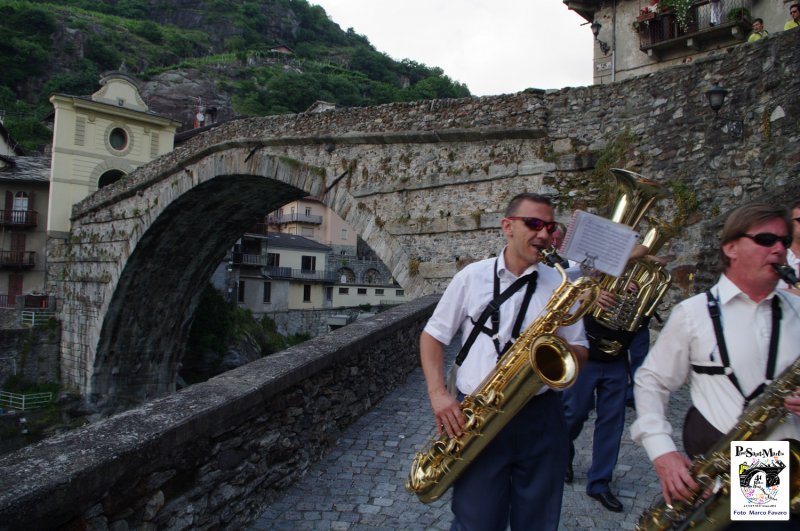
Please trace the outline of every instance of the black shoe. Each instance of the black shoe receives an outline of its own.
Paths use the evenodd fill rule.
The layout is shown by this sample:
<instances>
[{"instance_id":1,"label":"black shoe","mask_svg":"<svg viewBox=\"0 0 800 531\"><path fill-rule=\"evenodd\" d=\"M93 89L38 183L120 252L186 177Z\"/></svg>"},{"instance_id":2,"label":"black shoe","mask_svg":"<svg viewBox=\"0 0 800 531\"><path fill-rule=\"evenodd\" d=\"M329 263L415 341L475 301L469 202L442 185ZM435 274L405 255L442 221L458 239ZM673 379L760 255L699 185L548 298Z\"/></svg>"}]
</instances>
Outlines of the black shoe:
<instances>
[{"instance_id":1,"label":"black shoe","mask_svg":"<svg viewBox=\"0 0 800 531\"><path fill-rule=\"evenodd\" d=\"M619 500L615 496L609 492L602 492L597 494L593 494L589 493L588 495L593 498L598 500L604 507L610 511L615 512L623 512L623 506Z\"/></svg>"},{"instance_id":2,"label":"black shoe","mask_svg":"<svg viewBox=\"0 0 800 531\"><path fill-rule=\"evenodd\" d=\"M565 483L570 485L573 481L574 477L574 473L572 463L570 462L567 467L565 474Z\"/></svg>"}]
</instances>

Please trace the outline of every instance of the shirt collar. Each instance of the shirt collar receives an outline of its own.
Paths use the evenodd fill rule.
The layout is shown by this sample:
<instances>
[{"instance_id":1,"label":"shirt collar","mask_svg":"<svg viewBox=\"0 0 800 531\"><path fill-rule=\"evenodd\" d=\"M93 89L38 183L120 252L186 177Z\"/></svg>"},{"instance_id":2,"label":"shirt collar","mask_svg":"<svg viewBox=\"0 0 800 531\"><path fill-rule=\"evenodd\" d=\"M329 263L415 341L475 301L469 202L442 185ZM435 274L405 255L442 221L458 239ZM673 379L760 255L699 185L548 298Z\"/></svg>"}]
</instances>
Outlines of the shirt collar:
<instances>
[{"instance_id":1,"label":"shirt collar","mask_svg":"<svg viewBox=\"0 0 800 531\"><path fill-rule=\"evenodd\" d=\"M502 278L503 276L508 275L513 278L518 278L511 272L506 268L505 259L505 252L508 246L505 246L502 251L498 257L497 268L497 272L498 276ZM538 263L530 266L524 270L521 276L523 276L534 271L538 271Z\"/></svg>"},{"instance_id":2,"label":"shirt collar","mask_svg":"<svg viewBox=\"0 0 800 531\"><path fill-rule=\"evenodd\" d=\"M741 297L748 301L753 301L723 273L721 276L717 285L717 295L719 304L724 305L737 297ZM764 298L765 302L771 300L774 295L775 297L775 290L774 290Z\"/></svg>"}]
</instances>

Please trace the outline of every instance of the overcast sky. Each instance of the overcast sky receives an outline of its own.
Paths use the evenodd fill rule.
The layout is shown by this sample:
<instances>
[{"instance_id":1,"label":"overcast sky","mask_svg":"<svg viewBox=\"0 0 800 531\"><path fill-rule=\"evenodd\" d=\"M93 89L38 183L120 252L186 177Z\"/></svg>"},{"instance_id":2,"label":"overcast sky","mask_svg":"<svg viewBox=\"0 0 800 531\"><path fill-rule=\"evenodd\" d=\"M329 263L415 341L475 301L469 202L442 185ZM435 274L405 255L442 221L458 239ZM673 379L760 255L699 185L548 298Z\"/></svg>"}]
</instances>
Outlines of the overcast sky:
<instances>
[{"instance_id":1,"label":"overcast sky","mask_svg":"<svg viewBox=\"0 0 800 531\"><path fill-rule=\"evenodd\" d=\"M591 85L593 36L584 19L571 10L560 0L309 0L309 3L322 6L331 19L345 31L349 28L366 37L375 48L396 60L410 59L431 67L440 67L453 80L467 85L472 94L477 96L515 93L531 87L545 89Z\"/></svg>"}]
</instances>

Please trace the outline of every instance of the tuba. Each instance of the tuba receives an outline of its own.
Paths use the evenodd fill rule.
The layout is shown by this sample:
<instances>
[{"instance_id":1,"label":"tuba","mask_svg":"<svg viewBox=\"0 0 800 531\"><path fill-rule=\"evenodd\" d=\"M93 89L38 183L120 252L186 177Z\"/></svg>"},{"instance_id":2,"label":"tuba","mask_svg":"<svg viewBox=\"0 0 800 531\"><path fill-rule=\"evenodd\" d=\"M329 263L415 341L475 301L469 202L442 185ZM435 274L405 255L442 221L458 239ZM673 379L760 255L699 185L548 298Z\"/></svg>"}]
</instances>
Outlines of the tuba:
<instances>
[{"instance_id":1,"label":"tuba","mask_svg":"<svg viewBox=\"0 0 800 531\"><path fill-rule=\"evenodd\" d=\"M729 524L731 479L730 474L730 443L734 441L767 440L771 432L786 418L787 412L784 406L784 398L800 386L800 356L766 387L760 396L745 409L736 424L706 455L698 457L693 463L690 473L701 488L689 502L678 502L668 505L662 500L652 506L642 514L636 527L637 531L661 531L677 529L700 529L707 531L724 528ZM790 509L792 513L800 513L800 442L790 439ZM716 487L708 498L704 498L704 491Z\"/></svg>"},{"instance_id":2,"label":"tuba","mask_svg":"<svg viewBox=\"0 0 800 531\"><path fill-rule=\"evenodd\" d=\"M451 438L445 433L431 441L428 450L417 452L404 487L426 504L440 498L474 459L523 406L545 385L558 389L569 387L577 376L577 361L565 342L553 334L557 328L575 323L587 312L599 294L599 288L594 280L584 276L570 284L562 267L557 264L555 254L545 250L545 263L561 273L562 281L549 300L541 315L517 339L483 381L475 393L465 397L460 407L467 421L461 435ZM572 307L579 302L579 306L570 314Z\"/></svg>"},{"instance_id":3,"label":"tuba","mask_svg":"<svg viewBox=\"0 0 800 531\"><path fill-rule=\"evenodd\" d=\"M615 295L617 301L614 307L608 310L598 307L594 308L587 323L587 331L594 337L593 346L608 356L615 356L625 349L630 340L645 318L652 316L671 283L671 277L664 267L645 258L640 258L630 262L620 277L605 275L599 281L601 289ZM610 171L616 179L618 191L610 220L636 229L648 210L656 200L672 195L665 187L632 172L613 167ZM648 247L650 254L656 254L671 236L671 229L665 222L653 217L647 217L649 228L641 243Z\"/></svg>"}]
</instances>

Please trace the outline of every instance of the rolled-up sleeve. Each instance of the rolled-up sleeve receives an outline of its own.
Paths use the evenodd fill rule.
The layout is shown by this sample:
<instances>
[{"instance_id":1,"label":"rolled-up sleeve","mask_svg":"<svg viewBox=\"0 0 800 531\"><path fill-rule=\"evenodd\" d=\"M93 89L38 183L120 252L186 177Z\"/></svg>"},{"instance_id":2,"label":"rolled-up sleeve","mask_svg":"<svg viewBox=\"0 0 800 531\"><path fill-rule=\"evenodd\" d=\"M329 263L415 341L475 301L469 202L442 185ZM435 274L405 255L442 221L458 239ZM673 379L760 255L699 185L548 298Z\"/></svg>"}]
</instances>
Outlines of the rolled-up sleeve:
<instances>
[{"instance_id":1,"label":"rolled-up sleeve","mask_svg":"<svg viewBox=\"0 0 800 531\"><path fill-rule=\"evenodd\" d=\"M636 371L634 393L637 418L630 428L631 438L645 449L651 461L666 453L678 450L672 438L673 429L666 417L670 395L684 384L690 370L692 325L689 321L685 307L679 305L674 308L670 317L641 367Z\"/></svg>"},{"instance_id":2,"label":"rolled-up sleeve","mask_svg":"<svg viewBox=\"0 0 800 531\"><path fill-rule=\"evenodd\" d=\"M466 305L466 295L464 275L456 275L445 290L431 317L426 324L424 331L442 344L448 345L457 332L461 324L467 316Z\"/></svg>"}]
</instances>

